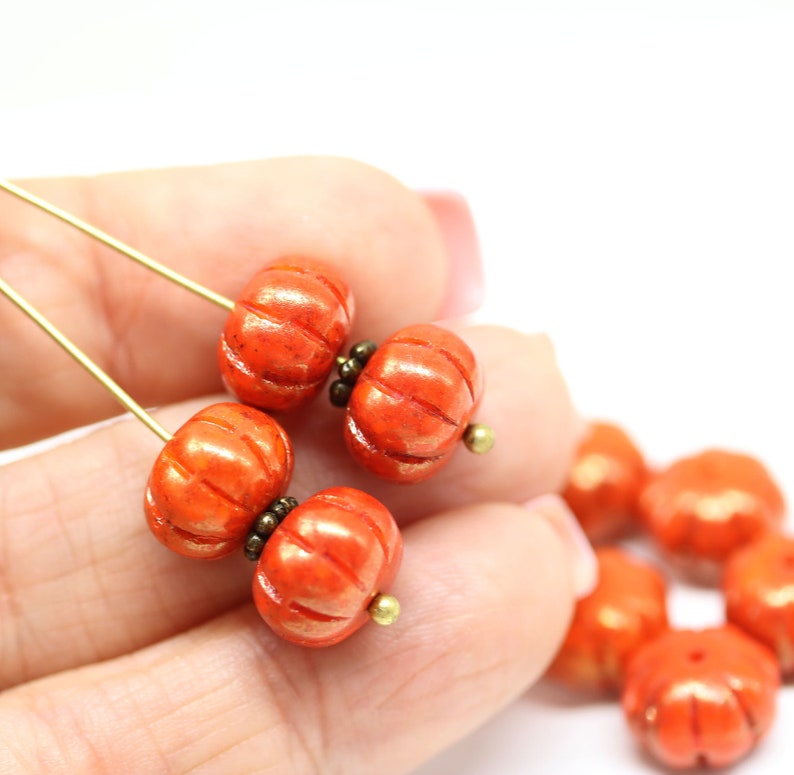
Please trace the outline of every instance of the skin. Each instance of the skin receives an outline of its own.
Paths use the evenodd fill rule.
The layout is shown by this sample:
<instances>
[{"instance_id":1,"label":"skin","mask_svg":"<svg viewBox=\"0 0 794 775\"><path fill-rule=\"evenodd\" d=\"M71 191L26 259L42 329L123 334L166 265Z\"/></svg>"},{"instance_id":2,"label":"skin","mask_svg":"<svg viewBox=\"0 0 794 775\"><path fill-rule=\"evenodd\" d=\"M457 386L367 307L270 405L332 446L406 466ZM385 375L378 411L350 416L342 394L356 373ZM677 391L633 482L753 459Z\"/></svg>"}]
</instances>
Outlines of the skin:
<instances>
[{"instance_id":1,"label":"skin","mask_svg":"<svg viewBox=\"0 0 794 775\"><path fill-rule=\"evenodd\" d=\"M456 326L480 359L488 383L479 415L497 430L498 446L482 459L461 451L437 477L414 488L377 482L344 454L339 413L320 400L301 416L284 420L297 454L291 493L300 499L336 483L358 487L383 500L403 527L406 555L392 591L402 602L403 615L388 629L369 624L348 640L327 650L304 650L277 639L256 614L250 598L252 564L237 556L207 563L171 554L149 534L142 515L142 491L161 442L135 420L125 419L93 430L87 436L0 467L0 771L9 773L138 772L398 773L409 771L484 722L540 677L564 635L572 608L576 575L553 500L529 509L519 505L562 484L580 428L547 340L499 328ZM356 294L357 318L353 339L382 339L402 325L435 319L447 304L454 270L439 223L423 200L381 172L347 160L283 159L258 163L32 182L31 189L213 289L232 297L260 265L283 254L306 253L338 265ZM159 405L159 421L172 431L203 406L222 399L214 352L224 313L22 204L0 198L0 275L35 304L145 405ZM1 446L12 447L119 414L115 402L10 304L0 302Z\"/></svg>"}]
</instances>

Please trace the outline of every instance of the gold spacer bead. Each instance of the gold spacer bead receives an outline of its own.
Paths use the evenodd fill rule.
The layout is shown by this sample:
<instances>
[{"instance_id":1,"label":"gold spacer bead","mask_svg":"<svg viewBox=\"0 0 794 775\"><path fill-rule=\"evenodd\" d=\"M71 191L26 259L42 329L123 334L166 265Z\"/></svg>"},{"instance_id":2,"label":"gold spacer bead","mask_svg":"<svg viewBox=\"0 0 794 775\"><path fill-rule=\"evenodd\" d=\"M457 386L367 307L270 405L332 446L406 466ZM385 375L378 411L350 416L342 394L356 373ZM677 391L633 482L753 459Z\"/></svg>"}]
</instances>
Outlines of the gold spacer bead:
<instances>
[{"instance_id":1,"label":"gold spacer bead","mask_svg":"<svg viewBox=\"0 0 794 775\"><path fill-rule=\"evenodd\" d=\"M400 604L396 597L388 594L378 594L372 601L368 608L368 612L373 622L385 626L392 624L397 620L400 614Z\"/></svg>"},{"instance_id":2,"label":"gold spacer bead","mask_svg":"<svg viewBox=\"0 0 794 775\"><path fill-rule=\"evenodd\" d=\"M480 423L475 423L467 426L463 436L463 441L468 450L476 454L485 454L493 448L495 441L495 434L493 430L490 426Z\"/></svg>"}]
</instances>

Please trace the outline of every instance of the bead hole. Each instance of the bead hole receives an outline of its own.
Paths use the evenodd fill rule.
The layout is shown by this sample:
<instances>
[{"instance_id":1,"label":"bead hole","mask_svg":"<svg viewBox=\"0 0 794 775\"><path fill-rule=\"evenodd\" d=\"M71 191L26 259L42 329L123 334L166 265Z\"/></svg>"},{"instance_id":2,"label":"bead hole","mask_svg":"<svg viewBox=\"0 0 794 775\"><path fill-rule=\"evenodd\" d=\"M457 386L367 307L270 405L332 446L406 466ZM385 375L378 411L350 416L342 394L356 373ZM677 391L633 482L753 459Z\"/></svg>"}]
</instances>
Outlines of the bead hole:
<instances>
[{"instance_id":1,"label":"bead hole","mask_svg":"<svg viewBox=\"0 0 794 775\"><path fill-rule=\"evenodd\" d=\"M794 571L794 554L788 554L784 555L782 559L783 565L787 571Z\"/></svg>"},{"instance_id":2,"label":"bead hole","mask_svg":"<svg viewBox=\"0 0 794 775\"><path fill-rule=\"evenodd\" d=\"M702 649L695 649L689 652L688 657L689 661L693 663L698 663L704 660L706 655Z\"/></svg>"}]
</instances>

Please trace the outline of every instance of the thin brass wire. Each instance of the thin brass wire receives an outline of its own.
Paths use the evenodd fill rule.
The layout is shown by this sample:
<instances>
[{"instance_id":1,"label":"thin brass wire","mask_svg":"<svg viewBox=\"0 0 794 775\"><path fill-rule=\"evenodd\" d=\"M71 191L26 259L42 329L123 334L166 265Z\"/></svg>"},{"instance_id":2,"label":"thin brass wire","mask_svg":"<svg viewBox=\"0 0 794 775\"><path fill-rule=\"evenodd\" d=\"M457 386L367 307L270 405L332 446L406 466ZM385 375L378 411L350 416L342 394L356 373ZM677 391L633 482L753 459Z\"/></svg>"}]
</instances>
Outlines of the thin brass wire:
<instances>
[{"instance_id":1,"label":"thin brass wire","mask_svg":"<svg viewBox=\"0 0 794 775\"><path fill-rule=\"evenodd\" d=\"M225 309L231 311L235 305L233 301L189 279L111 236L37 196L6 180L0 178L0 188L20 199L42 210L66 223L151 270L188 290Z\"/></svg>"},{"instance_id":2,"label":"thin brass wire","mask_svg":"<svg viewBox=\"0 0 794 775\"><path fill-rule=\"evenodd\" d=\"M81 350L0 277L0 292L25 313L110 392L119 402L165 442L171 439L172 435L145 410Z\"/></svg>"}]
</instances>

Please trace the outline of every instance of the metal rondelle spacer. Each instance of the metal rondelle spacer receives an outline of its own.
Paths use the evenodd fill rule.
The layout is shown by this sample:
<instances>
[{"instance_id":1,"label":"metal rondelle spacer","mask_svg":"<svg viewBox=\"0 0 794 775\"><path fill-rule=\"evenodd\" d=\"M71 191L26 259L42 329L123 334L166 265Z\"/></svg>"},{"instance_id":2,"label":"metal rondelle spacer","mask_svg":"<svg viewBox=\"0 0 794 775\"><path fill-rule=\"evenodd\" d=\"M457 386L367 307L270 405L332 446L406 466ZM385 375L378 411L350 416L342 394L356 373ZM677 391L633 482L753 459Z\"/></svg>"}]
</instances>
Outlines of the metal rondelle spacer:
<instances>
[{"instance_id":1,"label":"metal rondelle spacer","mask_svg":"<svg viewBox=\"0 0 794 775\"><path fill-rule=\"evenodd\" d=\"M265 512L257 516L244 544L244 553L247 559L255 561L259 558L269 537L290 512L298 505L298 500L291 496L285 496L274 501Z\"/></svg>"},{"instance_id":2,"label":"metal rondelle spacer","mask_svg":"<svg viewBox=\"0 0 794 775\"><path fill-rule=\"evenodd\" d=\"M377 345L371 340L362 340L351 347L348 358L339 355L336 359L337 372L340 378L330 384L329 395L332 405L339 407L346 406L350 398L353 388L365 365L377 349Z\"/></svg>"}]
</instances>

